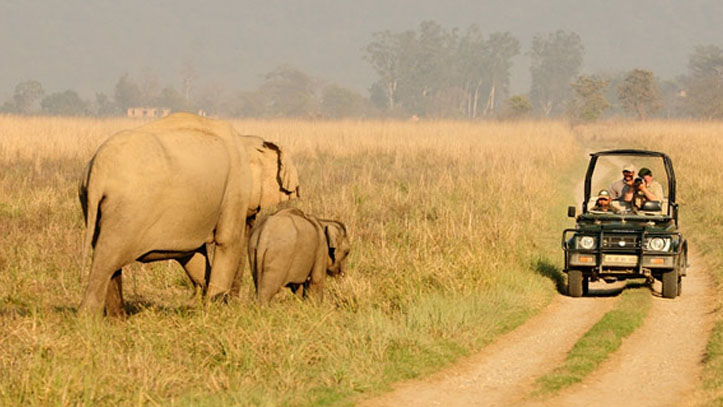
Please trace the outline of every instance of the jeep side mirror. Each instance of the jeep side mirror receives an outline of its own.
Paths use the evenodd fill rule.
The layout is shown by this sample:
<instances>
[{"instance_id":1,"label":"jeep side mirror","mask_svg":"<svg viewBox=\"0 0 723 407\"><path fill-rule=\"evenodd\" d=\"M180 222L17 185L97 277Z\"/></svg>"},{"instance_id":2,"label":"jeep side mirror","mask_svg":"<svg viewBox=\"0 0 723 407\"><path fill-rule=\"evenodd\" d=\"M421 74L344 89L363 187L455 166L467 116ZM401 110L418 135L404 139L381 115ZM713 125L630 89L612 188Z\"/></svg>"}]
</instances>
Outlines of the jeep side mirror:
<instances>
[{"instance_id":1,"label":"jeep side mirror","mask_svg":"<svg viewBox=\"0 0 723 407\"><path fill-rule=\"evenodd\" d=\"M576 216L576 210L575 206L569 206L567 212L567 216L573 218Z\"/></svg>"}]
</instances>

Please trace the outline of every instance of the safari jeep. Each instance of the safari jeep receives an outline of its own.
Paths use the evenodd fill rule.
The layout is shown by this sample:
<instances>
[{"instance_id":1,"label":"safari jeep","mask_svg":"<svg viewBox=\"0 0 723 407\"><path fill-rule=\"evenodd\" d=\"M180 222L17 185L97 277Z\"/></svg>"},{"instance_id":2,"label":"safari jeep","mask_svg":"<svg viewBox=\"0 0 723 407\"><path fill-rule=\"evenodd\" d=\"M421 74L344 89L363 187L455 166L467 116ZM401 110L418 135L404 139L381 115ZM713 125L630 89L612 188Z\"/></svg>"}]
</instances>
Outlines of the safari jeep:
<instances>
[{"instance_id":1,"label":"safari jeep","mask_svg":"<svg viewBox=\"0 0 723 407\"><path fill-rule=\"evenodd\" d=\"M576 228L563 230L562 247L564 251L564 271L568 276L568 294L574 298L588 294L589 282L601 280L609 283L625 279L644 278L652 284L654 279L662 282L662 297L674 298L681 294L682 277L686 275L687 259L687 243L678 230L678 205L676 201L676 181L671 159L664 153L641 150L611 150L591 154L584 182L584 199L581 212L576 218L576 207L568 207L568 216L576 219ZM639 202L639 206L625 202L622 198L611 201L616 211L603 211L596 207L599 191L609 188L612 182L622 179L623 166L652 169L652 174L664 189L663 197L658 201ZM643 179L635 179L638 184Z\"/></svg>"}]
</instances>

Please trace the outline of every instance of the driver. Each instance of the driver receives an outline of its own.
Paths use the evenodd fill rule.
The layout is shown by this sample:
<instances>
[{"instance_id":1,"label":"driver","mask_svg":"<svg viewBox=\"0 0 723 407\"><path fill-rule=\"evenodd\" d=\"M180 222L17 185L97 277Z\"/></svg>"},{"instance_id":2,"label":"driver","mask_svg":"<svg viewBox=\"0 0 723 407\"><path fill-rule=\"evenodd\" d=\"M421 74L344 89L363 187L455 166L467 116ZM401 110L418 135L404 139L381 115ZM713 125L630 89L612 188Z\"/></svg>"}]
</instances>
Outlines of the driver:
<instances>
[{"instance_id":1,"label":"driver","mask_svg":"<svg viewBox=\"0 0 723 407\"><path fill-rule=\"evenodd\" d=\"M625 186L632 182L635 176L635 167L632 163L624 166L622 172L623 178L616 181L611 184L609 190L612 199L622 199Z\"/></svg>"},{"instance_id":2,"label":"driver","mask_svg":"<svg viewBox=\"0 0 723 407\"><path fill-rule=\"evenodd\" d=\"M592 209L594 211L605 212L618 213L619 209L611 205L611 197L609 192L605 189L599 191L597 199L595 205Z\"/></svg>"}]
</instances>

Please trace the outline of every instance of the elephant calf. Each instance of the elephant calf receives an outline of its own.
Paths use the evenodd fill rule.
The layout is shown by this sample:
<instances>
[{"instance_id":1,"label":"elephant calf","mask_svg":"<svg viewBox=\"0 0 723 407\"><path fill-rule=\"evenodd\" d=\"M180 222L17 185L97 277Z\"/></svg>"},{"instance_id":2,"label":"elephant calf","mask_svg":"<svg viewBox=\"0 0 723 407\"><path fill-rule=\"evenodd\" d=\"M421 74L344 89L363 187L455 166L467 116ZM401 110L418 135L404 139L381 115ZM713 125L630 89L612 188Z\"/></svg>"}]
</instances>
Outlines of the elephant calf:
<instances>
[{"instance_id":1,"label":"elephant calf","mask_svg":"<svg viewBox=\"0 0 723 407\"><path fill-rule=\"evenodd\" d=\"M307 215L295 208L286 208L278 211L263 220L252 230L248 246L249 261L259 303L265 304L284 286L288 287L295 293L303 297L308 295L318 300L322 299L322 291L326 274L334 276L345 273L346 259L350 249L346 228L341 222L319 219Z\"/></svg>"}]
</instances>

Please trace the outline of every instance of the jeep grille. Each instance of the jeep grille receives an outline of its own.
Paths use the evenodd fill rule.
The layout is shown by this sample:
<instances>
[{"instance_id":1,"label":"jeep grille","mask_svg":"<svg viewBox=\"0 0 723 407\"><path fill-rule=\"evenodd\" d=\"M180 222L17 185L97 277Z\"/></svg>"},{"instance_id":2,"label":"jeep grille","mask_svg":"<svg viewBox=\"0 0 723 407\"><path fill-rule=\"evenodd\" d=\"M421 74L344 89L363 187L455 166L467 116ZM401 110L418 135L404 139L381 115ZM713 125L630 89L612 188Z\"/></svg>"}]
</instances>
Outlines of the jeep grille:
<instances>
[{"instance_id":1,"label":"jeep grille","mask_svg":"<svg viewBox=\"0 0 723 407\"><path fill-rule=\"evenodd\" d=\"M621 235L617 236L613 235L609 235L603 237L602 244L602 249L621 249L625 248L627 249L640 248L640 242L637 236L627 235Z\"/></svg>"}]
</instances>

